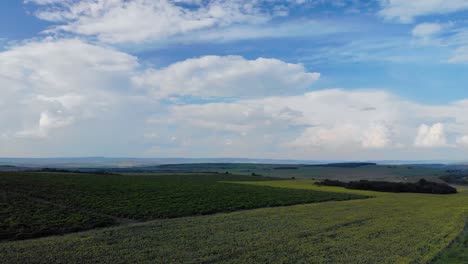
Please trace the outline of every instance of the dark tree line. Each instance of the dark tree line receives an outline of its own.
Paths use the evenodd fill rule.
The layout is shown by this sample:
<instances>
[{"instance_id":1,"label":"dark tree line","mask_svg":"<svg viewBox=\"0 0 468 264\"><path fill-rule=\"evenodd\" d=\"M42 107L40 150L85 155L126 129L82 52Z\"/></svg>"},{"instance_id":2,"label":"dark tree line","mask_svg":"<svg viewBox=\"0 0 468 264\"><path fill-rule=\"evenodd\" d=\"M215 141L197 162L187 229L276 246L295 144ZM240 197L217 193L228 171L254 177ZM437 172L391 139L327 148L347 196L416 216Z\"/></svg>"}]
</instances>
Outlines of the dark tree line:
<instances>
[{"instance_id":1,"label":"dark tree line","mask_svg":"<svg viewBox=\"0 0 468 264\"><path fill-rule=\"evenodd\" d=\"M28 170L25 172L42 172L61 173L68 173L87 174L94 174L113 175L119 175L117 174L106 171L100 170L89 170L91 171L85 170L70 170L66 169L50 168L40 168L42 169L32 170Z\"/></svg>"},{"instance_id":2,"label":"dark tree line","mask_svg":"<svg viewBox=\"0 0 468 264\"><path fill-rule=\"evenodd\" d=\"M398 193L402 192L411 193L420 193L443 194L451 194L458 193L456 189L446 184L442 183L430 182L424 179L422 179L415 183L392 182L378 181L372 181L364 180L347 182L343 182L336 180L330 180L327 179L316 184L320 185L329 186L337 186L344 187L349 189L368 190L386 192L393 192Z\"/></svg>"}]
</instances>

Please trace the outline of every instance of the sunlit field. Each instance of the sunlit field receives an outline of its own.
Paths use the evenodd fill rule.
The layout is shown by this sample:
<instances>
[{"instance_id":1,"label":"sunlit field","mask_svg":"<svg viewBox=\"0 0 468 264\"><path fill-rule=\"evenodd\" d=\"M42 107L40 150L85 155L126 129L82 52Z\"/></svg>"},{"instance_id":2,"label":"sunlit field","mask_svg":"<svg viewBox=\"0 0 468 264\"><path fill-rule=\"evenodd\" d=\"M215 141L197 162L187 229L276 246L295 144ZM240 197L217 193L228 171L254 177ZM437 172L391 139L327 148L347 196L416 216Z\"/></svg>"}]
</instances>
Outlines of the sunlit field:
<instances>
[{"instance_id":1,"label":"sunlit field","mask_svg":"<svg viewBox=\"0 0 468 264\"><path fill-rule=\"evenodd\" d=\"M271 178L218 174L178 174L167 175L153 174L117 175L100 175L76 173L41 173L5 172L0 175L0 239L15 240L80 231L99 227L165 218L201 215L264 207L280 206L338 200L346 200L367 197L365 196L342 193L268 187L251 185L229 184L233 180L267 180Z\"/></svg>"},{"instance_id":2,"label":"sunlit field","mask_svg":"<svg viewBox=\"0 0 468 264\"><path fill-rule=\"evenodd\" d=\"M462 190L457 194L449 195L380 193L367 191L349 190L338 187L320 187L308 180L291 180L287 181L254 181L225 183L237 186L258 186L277 187L292 190L310 190L372 196L373 198L344 201L335 201L282 207L266 208L221 214L170 219L152 221L57 237L52 237L34 240L4 243L0 246L0 254L3 260L9 262L39 262L46 263L65 259L70 262L77 263L97 259L99 263L156 262L218 262L222 263L257 262L356 263L425 263L436 258L463 230L467 216L468 202L468 192ZM38 255L44 256L37 260Z\"/></svg>"}]
</instances>

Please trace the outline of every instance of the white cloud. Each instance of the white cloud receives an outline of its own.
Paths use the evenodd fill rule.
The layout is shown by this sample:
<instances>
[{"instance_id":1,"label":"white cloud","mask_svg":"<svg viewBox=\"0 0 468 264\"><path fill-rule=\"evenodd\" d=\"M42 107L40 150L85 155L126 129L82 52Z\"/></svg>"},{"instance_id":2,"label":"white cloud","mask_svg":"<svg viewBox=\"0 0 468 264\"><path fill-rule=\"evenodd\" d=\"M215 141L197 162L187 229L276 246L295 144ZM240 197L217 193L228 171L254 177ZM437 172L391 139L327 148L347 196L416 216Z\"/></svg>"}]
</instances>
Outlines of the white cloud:
<instances>
[{"instance_id":1,"label":"white cloud","mask_svg":"<svg viewBox=\"0 0 468 264\"><path fill-rule=\"evenodd\" d=\"M261 138L266 135L275 142L276 147L280 146L304 149L308 152L314 152L314 149L345 149L349 150L386 148L392 146L392 141L405 140L405 138L391 138L399 134L392 132L392 127L398 130L401 126L405 127L410 125L401 120L406 103L387 93L379 91L357 91L351 92L338 89L311 92L301 95L242 100L230 103L214 103L198 105L187 105L173 106L168 114L171 118L171 125L182 124L201 130L206 134L215 131L219 133L228 133L236 135L245 141L262 143ZM161 124L165 124L163 120L159 120ZM282 150L286 153L291 150Z\"/></svg>"},{"instance_id":2,"label":"white cloud","mask_svg":"<svg viewBox=\"0 0 468 264\"><path fill-rule=\"evenodd\" d=\"M174 37L166 42L171 43L189 43L198 42L221 43L242 40L269 38L307 37L320 36L346 32L347 33L360 31L360 27L350 22L346 23L340 23L339 21L329 20L298 19L298 20L287 21L280 23L270 23L250 25L243 24L235 25L221 29L217 28L211 28Z\"/></svg>"},{"instance_id":3,"label":"white cloud","mask_svg":"<svg viewBox=\"0 0 468 264\"><path fill-rule=\"evenodd\" d=\"M45 111L41 113L37 127L29 130L20 131L15 135L19 137L34 138L42 138L47 137L49 130L56 128L64 127L70 125L73 121L73 116L62 116L60 111L53 113Z\"/></svg>"},{"instance_id":4,"label":"white cloud","mask_svg":"<svg viewBox=\"0 0 468 264\"><path fill-rule=\"evenodd\" d=\"M71 123L72 122L72 118L70 117L62 118L58 116L54 116L54 115L48 112L42 112L39 121L39 126L41 129L45 129L61 127L65 126Z\"/></svg>"},{"instance_id":5,"label":"white cloud","mask_svg":"<svg viewBox=\"0 0 468 264\"><path fill-rule=\"evenodd\" d=\"M307 128L302 132L300 136L295 139L291 142L286 143L285 145L291 147L307 148L332 149L347 149L352 148L359 145L361 136L359 127L354 124L348 123L350 124L340 124L329 127L311 127Z\"/></svg>"},{"instance_id":6,"label":"white cloud","mask_svg":"<svg viewBox=\"0 0 468 264\"><path fill-rule=\"evenodd\" d=\"M468 62L468 31L466 27L460 22L448 22L443 24L439 23L422 23L415 26L412 31L412 35L414 36L416 41L415 43L434 46L443 49L448 47L448 52L452 53L448 59L442 58L448 62L456 64Z\"/></svg>"},{"instance_id":7,"label":"white cloud","mask_svg":"<svg viewBox=\"0 0 468 264\"><path fill-rule=\"evenodd\" d=\"M379 13L379 14L387 19L395 20L399 21L403 23L408 23L412 22L415 17L430 15L435 14L446 14L454 12L468 9L468 0L398 0L380 0L382 8Z\"/></svg>"},{"instance_id":8,"label":"white cloud","mask_svg":"<svg viewBox=\"0 0 468 264\"><path fill-rule=\"evenodd\" d=\"M42 32L56 36L72 34L94 39L110 44L152 49L173 44L202 42L215 43L229 42L248 39L317 36L361 31L361 26L350 21L343 23L337 20L317 19L310 17L303 17L285 20L275 20L276 17L289 16L289 9L301 5L305 8L314 8L315 4L310 1L248 0L233 1L223 0L192 1L188 0L83 0L78 1L70 0L31 0L26 2L34 3L39 6L35 14L39 18L51 22L55 25Z\"/></svg>"},{"instance_id":9,"label":"white cloud","mask_svg":"<svg viewBox=\"0 0 468 264\"><path fill-rule=\"evenodd\" d=\"M80 91L85 88L95 84L96 79L108 79L109 75L130 71L137 66L137 62L136 58L127 54L112 49L88 44L80 40L76 39L55 40L49 39L39 42L29 42L23 45L14 47L4 52L0 53L0 76L7 77L13 82L16 82L18 86L28 85L33 92L40 90L45 91L49 94L53 94L58 91L61 96L63 91Z\"/></svg>"},{"instance_id":10,"label":"white cloud","mask_svg":"<svg viewBox=\"0 0 468 264\"><path fill-rule=\"evenodd\" d=\"M465 147L468 146L468 135L464 135L457 138L457 144L458 144Z\"/></svg>"},{"instance_id":11,"label":"white cloud","mask_svg":"<svg viewBox=\"0 0 468 264\"><path fill-rule=\"evenodd\" d=\"M0 52L0 86L3 94L0 103L2 110L0 114L0 121L10 124L0 128L0 132L23 137L45 137L52 130L70 125L78 118L86 118L102 114L107 108L118 100L119 94L125 94L129 87L131 74L138 65L136 58L110 48L91 45L77 39L69 39L59 40L48 39L40 41L33 41L12 47L4 52Z\"/></svg>"},{"instance_id":12,"label":"white cloud","mask_svg":"<svg viewBox=\"0 0 468 264\"><path fill-rule=\"evenodd\" d=\"M419 37L422 38L427 38L437 34L441 32L443 28L442 24L436 23L422 23L415 26L412 31L413 36Z\"/></svg>"},{"instance_id":13,"label":"white cloud","mask_svg":"<svg viewBox=\"0 0 468 264\"><path fill-rule=\"evenodd\" d=\"M468 46L463 46L465 47L461 47L455 50L452 56L449 60L450 63L468 63Z\"/></svg>"},{"instance_id":14,"label":"white cloud","mask_svg":"<svg viewBox=\"0 0 468 264\"><path fill-rule=\"evenodd\" d=\"M64 0L26 0L23 2L28 3L34 3L40 5L45 5L58 3L65 2Z\"/></svg>"},{"instance_id":15,"label":"white cloud","mask_svg":"<svg viewBox=\"0 0 468 264\"><path fill-rule=\"evenodd\" d=\"M302 158L312 157L349 158L365 157L375 159L374 153L381 153L379 157L408 158L415 158L414 148L422 148L455 146L458 137L468 134L468 119L463 114L468 108L468 102L462 101L441 105L427 105L405 100L389 93L377 90L360 90L354 91L333 89L316 91L294 96L277 96L265 98L242 100L226 103L195 104L171 106L168 113L148 125L156 127L173 126L178 127L178 138L191 137L182 131L189 131L204 143L210 138L217 138L223 135L232 141L231 150L238 155L249 145L255 145L260 153L262 148L271 152L264 152L263 156L275 153ZM420 123L431 123L435 125L427 126ZM422 157L426 156L424 152L417 152ZM415 131L419 132L415 140ZM216 146L218 143L209 141ZM197 148L196 144L191 148Z\"/></svg>"},{"instance_id":16,"label":"white cloud","mask_svg":"<svg viewBox=\"0 0 468 264\"><path fill-rule=\"evenodd\" d=\"M416 147L442 147L447 146L447 142L445 134L444 125L440 123L437 123L431 126L424 124L420 126L414 143Z\"/></svg>"},{"instance_id":17,"label":"white cloud","mask_svg":"<svg viewBox=\"0 0 468 264\"><path fill-rule=\"evenodd\" d=\"M57 40L51 38L40 41L32 41L11 47L0 54L0 84L3 94L0 98L0 121L6 125L0 128L0 134L10 137L33 138L47 138L50 133L77 125L89 119L111 120L136 113L158 109L158 103L146 95L151 91L160 98L171 95L176 97L186 95L202 97L213 97L220 96L248 98L272 95L300 93L320 77L318 73L309 73L302 65L286 63L275 59L265 59L249 60L236 56L219 57L210 56L179 62L162 69L140 72L141 67L136 58L112 48L90 44L78 39L67 39ZM276 119L289 119L301 114L285 106L276 113ZM255 111L241 111L242 115L239 120L248 116L263 114ZM233 124L231 130L244 131L243 126ZM135 89L135 82L151 89ZM134 103L138 103L138 109L127 108ZM205 122L206 126L216 127L215 123ZM139 114L143 126L144 115ZM152 134L152 131L146 132L142 134Z\"/></svg>"},{"instance_id":18,"label":"white cloud","mask_svg":"<svg viewBox=\"0 0 468 264\"><path fill-rule=\"evenodd\" d=\"M276 6L284 6L274 1L268 1L274 5L270 10L262 8L263 1L248 1L244 0L236 1L219 0L197 1L151 0L84 0L80 1L66 0L61 1L41 0L32 0L42 6L36 14L38 18L60 24L51 31L62 31L89 36L95 36L101 41L109 43L138 43L152 41L164 40L169 37L207 28L222 28L234 24L256 24L266 22L279 13L274 12Z\"/></svg>"},{"instance_id":19,"label":"white cloud","mask_svg":"<svg viewBox=\"0 0 468 264\"><path fill-rule=\"evenodd\" d=\"M161 155L208 156L235 156L324 159L389 158L415 158L415 153L424 156L427 152L414 147L463 146L468 134L468 100L438 105L421 104L403 99L382 90L350 90L336 89L313 91L307 89L320 75L306 71L303 66L274 59L260 59L250 60L236 56L210 56L182 61L164 68L144 71L136 58L108 47L90 44L77 39L48 40L27 42L0 53L0 85L2 92L0 99L0 155L114 155L145 155L150 146L157 146ZM232 97L222 102L193 104L184 99L184 95L198 97ZM165 98L176 97L178 103L160 102L148 95L148 91ZM135 78L150 90L134 87ZM420 129L416 141L414 132ZM419 126L425 123L433 126ZM453 149L464 151L462 147Z\"/></svg>"},{"instance_id":20,"label":"white cloud","mask_svg":"<svg viewBox=\"0 0 468 264\"><path fill-rule=\"evenodd\" d=\"M49 97L42 95L38 95L36 99L44 101L46 102L57 103L61 105L65 108L68 109L72 109L81 105L86 102L84 96L75 94L65 94L65 95L53 97Z\"/></svg>"},{"instance_id":21,"label":"white cloud","mask_svg":"<svg viewBox=\"0 0 468 264\"><path fill-rule=\"evenodd\" d=\"M300 136L296 138L291 142L286 143L285 146L300 148L338 149L354 150L361 149L378 149L392 147L391 142L391 135L388 127L380 123L370 123L365 125L368 127L363 127L357 123L342 123L330 122L330 124L325 124L321 126L307 128L302 132Z\"/></svg>"},{"instance_id":22,"label":"white cloud","mask_svg":"<svg viewBox=\"0 0 468 264\"><path fill-rule=\"evenodd\" d=\"M368 130L364 132L364 134L361 143L363 148L371 148L376 149L383 148L387 147L391 145L391 132L387 126L385 124L381 123L375 123L377 124L372 124Z\"/></svg>"},{"instance_id":23,"label":"white cloud","mask_svg":"<svg viewBox=\"0 0 468 264\"><path fill-rule=\"evenodd\" d=\"M302 65L288 63L275 59L259 58L255 60L248 60L238 56L205 56L172 64L165 68L156 70L151 69L133 79L136 85L150 89L157 98L185 95L207 97L255 97L282 94L292 94L303 91L318 79L321 74L308 72Z\"/></svg>"}]
</instances>

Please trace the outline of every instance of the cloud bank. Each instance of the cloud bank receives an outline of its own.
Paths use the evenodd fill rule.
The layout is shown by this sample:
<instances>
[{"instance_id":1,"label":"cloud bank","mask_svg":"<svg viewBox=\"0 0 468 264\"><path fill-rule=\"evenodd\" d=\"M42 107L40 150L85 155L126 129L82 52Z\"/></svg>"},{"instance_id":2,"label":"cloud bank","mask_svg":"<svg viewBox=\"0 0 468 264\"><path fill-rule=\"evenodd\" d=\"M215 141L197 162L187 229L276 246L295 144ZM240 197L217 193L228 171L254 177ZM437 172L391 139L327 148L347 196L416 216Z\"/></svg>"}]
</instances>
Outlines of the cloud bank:
<instances>
[{"instance_id":1,"label":"cloud bank","mask_svg":"<svg viewBox=\"0 0 468 264\"><path fill-rule=\"evenodd\" d=\"M47 0L29 0L41 7L36 12L37 18L59 24L48 30L58 32L62 31L87 36L95 37L105 43L134 43L163 40L175 36L203 29L222 28L236 24L261 24L277 16L287 15L287 7L283 1L249 1L241 0L237 1L215 0L204 1L182 0L84 0L80 1L68 0L59 1ZM268 3L268 8L265 7L264 3Z\"/></svg>"},{"instance_id":2,"label":"cloud bank","mask_svg":"<svg viewBox=\"0 0 468 264\"><path fill-rule=\"evenodd\" d=\"M190 59L172 64L162 69L150 69L133 78L133 82L138 86L151 90L153 95L159 98L170 96L186 96L184 95L207 97L259 97L278 94L293 94L304 90L321 77L319 73L310 73L301 65L288 63L275 59L260 58L253 60L247 60L239 56L205 56L200 58Z\"/></svg>"},{"instance_id":3,"label":"cloud bank","mask_svg":"<svg viewBox=\"0 0 468 264\"><path fill-rule=\"evenodd\" d=\"M436 14L446 14L459 11L468 10L468 0L453 0L449 1L443 0L413 0L409 1L405 0L380 0L382 9L379 14L387 19L394 20L404 23L408 23L413 22L414 18L418 17L431 15Z\"/></svg>"},{"instance_id":4,"label":"cloud bank","mask_svg":"<svg viewBox=\"0 0 468 264\"><path fill-rule=\"evenodd\" d=\"M206 0L28 0L29 5L34 5L34 16L52 24L40 37L12 44L0 52L0 85L2 93L0 100L0 156L174 156L198 157L221 156L320 159L392 159L446 157L449 148L452 157L468 153L468 119L464 114L468 109L468 100L461 100L437 105L425 104L399 97L385 89L370 89L324 88L328 80L322 77L320 69L298 63L303 57L289 60L265 56L216 55L206 54L193 57L182 54L178 60L157 67L128 51L129 44L142 45L167 42L176 39L189 43L199 40L219 43L243 39L324 35L340 32L355 34L352 24L336 24L309 17L288 21L281 20L295 7L316 8L321 1L287 1L265 0L246 1ZM453 48L453 56L443 63L466 63L468 59L466 31L460 24L430 20L431 15L462 12L468 8L468 1L422 1L380 0L378 15L385 22L412 23L405 32L410 40L416 40L413 45L436 45ZM307 52L318 58L333 56L375 58L380 51L402 43L376 43L372 47L355 40L344 51L315 47ZM338 0L332 6L341 6ZM389 55L389 61L397 59ZM298 55L305 51L295 50Z\"/></svg>"}]
</instances>

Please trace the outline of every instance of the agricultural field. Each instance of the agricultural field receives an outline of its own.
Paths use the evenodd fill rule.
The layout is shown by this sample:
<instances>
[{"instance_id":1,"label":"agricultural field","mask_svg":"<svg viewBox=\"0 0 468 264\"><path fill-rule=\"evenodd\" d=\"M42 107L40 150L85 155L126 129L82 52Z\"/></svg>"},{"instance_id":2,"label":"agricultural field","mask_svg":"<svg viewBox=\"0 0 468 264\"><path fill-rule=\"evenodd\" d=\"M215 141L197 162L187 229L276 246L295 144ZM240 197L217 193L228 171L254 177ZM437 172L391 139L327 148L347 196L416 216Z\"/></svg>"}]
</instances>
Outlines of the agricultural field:
<instances>
[{"instance_id":1,"label":"agricultural field","mask_svg":"<svg viewBox=\"0 0 468 264\"><path fill-rule=\"evenodd\" d=\"M114 219L104 216L92 214L59 206L34 199L25 195L16 193L3 189L0 193L0 240L12 240L27 239L50 235L55 235L72 232L87 230L99 227L109 226L115 224Z\"/></svg>"},{"instance_id":2,"label":"agricultural field","mask_svg":"<svg viewBox=\"0 0 468 264\"><path fill-rule=\"evenodd\" d=\"M63 173L43 173L5 172L0 174L0 217L0 239L20 239L78 231L117 224L166 218L208 214L256 208L339 200L346 200L367 197L351 194L311 191L247 185L229 184L229 181L267 180L272 179L260 177L212 174L158 175L150 174L128 175L102 175Z\"/></svg>"},{"instance_id":3,"label":"agricultural field","mask_svg":"<svg viewBox=\"0 0 468 264\"><path fill-rule=\"evenodd\" d=\"M438 256L433 262L435 264L442 264L451 263L455 264L460 263L468 263L468 225L465 225L464 231L460 234L458 238L453 241L451 245Z\"/></svg>"},{"instance_id":4,"label":"agricultural field","mask_svg":"<svg viewBox=\"0 0 468 264\"><path fill-rule=\"evenodd\" d=\"M436 182L443 182L439 177L445 174L444 170L436 168L408 165L372 165L352 167L348 166L330 166L278 164L268 164L228 163L224 164L222 163L214 164L173 164L150 167L134 168L129 170L136 169L167 173L170 172L174 173L187 172L215 172L220 173L229 172L234 174L247 175L253 174L281 178L311 179L322 180L326 179L346 181L364 180L383 181L406 182L416 182L422 178Z\"/></svg>"},{"instance_id":5,"label":"agricultural field","mask_svg":"<svg viewBox=\"0 0 468 264\"><path fill-rule=\"evenodd\" d=\"M404 193L397 194L345 189L340 187L318 186L309 180L286 180L282 181L255 181L225 182L229 185L261 186L352 194L370 196L374 198L267 208L221 214L158 220L73 234L61 237L52 237L26 241L11 242L0 244L0 258L7 263L48 263L66 260L71 263L81 263L95 260L99 263L181 263L185 262L236 263L250 262L261 263L288 263L292 262L313 263L425 263L443 256L444 249L456 239L464 228L468 210L468 192L462 188L458 194L444 195ZM37 259L38 254L43 258Z\"/></svg>"}]
</instances>

